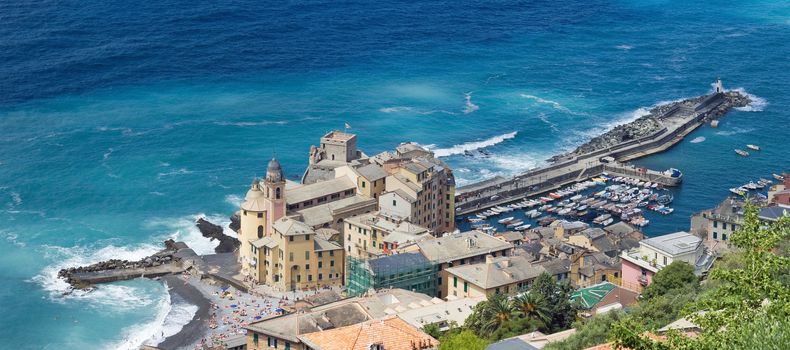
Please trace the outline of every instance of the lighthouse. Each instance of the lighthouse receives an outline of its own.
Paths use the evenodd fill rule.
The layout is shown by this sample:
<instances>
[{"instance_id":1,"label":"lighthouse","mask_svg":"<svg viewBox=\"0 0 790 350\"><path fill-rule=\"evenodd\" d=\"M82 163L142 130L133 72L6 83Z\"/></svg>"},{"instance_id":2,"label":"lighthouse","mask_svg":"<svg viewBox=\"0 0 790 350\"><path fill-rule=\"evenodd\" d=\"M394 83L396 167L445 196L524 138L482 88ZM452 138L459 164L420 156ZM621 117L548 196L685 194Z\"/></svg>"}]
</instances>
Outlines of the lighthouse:
<instances>
[{"instance_id":1,"label":"lighthouse","mask_svg":"<svg viewBox=\"0 0 790 350\"><path fill-rule=\"evenodd\" d=\"M718 77L714 84L715 88L715 94L724 93L724 91L720 77L719 79Z\"/></svg>"}]
</instances>

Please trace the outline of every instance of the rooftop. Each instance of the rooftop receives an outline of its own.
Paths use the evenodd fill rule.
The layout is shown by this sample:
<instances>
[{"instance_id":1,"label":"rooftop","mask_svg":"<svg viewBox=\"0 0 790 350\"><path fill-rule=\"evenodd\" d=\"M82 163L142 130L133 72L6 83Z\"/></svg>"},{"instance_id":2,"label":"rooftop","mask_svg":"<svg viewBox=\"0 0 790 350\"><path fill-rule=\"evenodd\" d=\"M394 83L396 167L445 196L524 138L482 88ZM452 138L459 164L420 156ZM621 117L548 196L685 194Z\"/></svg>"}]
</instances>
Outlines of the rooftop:
<instances>
[{"instance_id":1,"label":"rooftop","mask_svg":"<svg viewBox=\"0 0 790 350\"><path fill-rule=\"evenodd\" d=\"M314 240L314 248L316 252L324 251L337 250L342 250L343 248L336 242L327 240L323 238L316 236Z\"/></svg>"},{"instance_id":2,"label":"rooftop","mask_svg":"<svg viewBox=\"0 0 790 350\"><path fill-rule=\"evenodd\" d=\"M367 260L374 275L384 276L397 274L402 272L411 271L424 268L429 268L433 265L423 255L418 252L412 252L408 253L403 253L384 256Z\"/></svg>"},{"instance_id":3,"label":"rooftop","mask_svg":"<svg viewBox=\"0 0 790 350\"><path fill-rule=\"evenodd\" d=\"M476 297L474 298L461 298L440 302L433 303L418 309L414 309L399 313L398 316L415 327L421 328L426 325L439 323L441 329L445 327L449 329L450 322L455 322L460 325L463 324L466 319L472 312L475 305L487 299L484 297Z\"/></svg>"},{"instance_id":4,"label":"rooftop","mask_svg":"<svg viewBox=\"0 0 790 350\"><path fill-rule=\"evenodd\" d=\"M605 231L618 236L623 236L631 233L637 230L634 227L622 221L618 221L617 223L604 227Z\"/></svg>"},{"instance_id":5,"label":"rooftop","mask_svg":"<svg viewBox=\"0 0 790 350\"><path fill-rule=\"evenodd\" d=\"M368 205L375 209L377 201L373 199L360 195L355 195L353 196L303 209L295 211L300 215L302 220L308 225L312 227L322 226L327 223L332 224L334 220L334 214L345 209L357 206L364 206Z\"/></svg>"},{"instance_id":6,"label":"rooftop","mask_svg":"<svg viewBox=\"0 0 790 350\"><path fill-rule=\"evenodd\" d=\"M305 334L299 337L302 342L312 349L329 350L370 350L372 345L377 344L388 350L408 350L438 348L438 341L414 326L396 316L390 316L377 320L372 320L361 323L338 328Z\"/></svg>"},{"instance_id":7,"label":"rooftop","mask_svg":"<svg viewBox=\"0 0 790 350\"><path fill-rule=\"evenodd\" d=\"M430 260L434 262L447 262L458 259L481 255L512 248L513 245L479 231L468 231L466 232L449 234L439 238L419 242L418 246L421 252Z\"/></svg>"},{"instance_id":8,"label":"rooftop","mask_svg":"<svg viewBox=\"0 0 790 350\"><path fill-rule=\"evenodd\" d=\"M484 263L464 265L448 268L447 272L463 279L484 289L494 288L524 281L536 278L546 270L542 266L533 264L522 255L493 258L491 259L487 257L487 261Z\"/></svg>"},{"instance_id":9,"label":"rooftop","mask_svg":"<svg viewBox=\"0 0 790 350\"><path fill-rule=\"evenodd\" d=\"M674 256L680 255L695 251L702 243L702 240L698 237L683 231L673 233L642 240L640 244L659 250Z\"/></svg>"},{"instance_id":10,"label":"rooftop","mask_svg":"<svg viewBox=\"0 0 790 350\"><path fill-rule=\"evenodd\" d=\"M760 209L759 214L759 218L764 220L771 221L775 221L784 216L790 216L790 207L782 205L773 206L767 207Z\"/></svg>"},{"instance_id":11,"label":"rooftop","mask_svg":"<svg viewBox=\"0 0 790 350\"><path fill-rule=\"evenodd\" d=\"M376 181L384 178L389 174L379 166L374 164L368 164L363 166L356 169L357 172L362 176L366 178L370 181Z\"/></svg>"},{"instance_id":12,"label":"rooftop","mask_svg":"<svg viewBox=\"0 0 790 350\"><path fill-rule=\"evenodd\" d=\"M336 141L347 141L357 136L355 134L347 133L339 131L331 131L322 137L322 139L326 139Z\"/></svg>"},{"instance_id":13,"label":"rooftop","mask_svg":"<svg viewBox=\"0 0 790 350\"><path fill-rule=\"evenodd\" d=\"M356 185L351 180L346 177L340 177L324 181L318 182L311 184L304 185L288 189L285 196L287 204L290 205L303 202L309 200L331 195L332 194L352 189L356 190Z\"/></svg>"},{"instance_id":14,"label":"rooftop","mask_svg":"<svg viewBox=\"0 0 790 350\"><path fill-rule=\"evenodd\" d=\"M292 219L293 218L284 217L274 222L273 227L276 231L286 236L297 235L303 235L310 234L314 233L313 229L305 223Z\"/></svg>"}]
</instances>

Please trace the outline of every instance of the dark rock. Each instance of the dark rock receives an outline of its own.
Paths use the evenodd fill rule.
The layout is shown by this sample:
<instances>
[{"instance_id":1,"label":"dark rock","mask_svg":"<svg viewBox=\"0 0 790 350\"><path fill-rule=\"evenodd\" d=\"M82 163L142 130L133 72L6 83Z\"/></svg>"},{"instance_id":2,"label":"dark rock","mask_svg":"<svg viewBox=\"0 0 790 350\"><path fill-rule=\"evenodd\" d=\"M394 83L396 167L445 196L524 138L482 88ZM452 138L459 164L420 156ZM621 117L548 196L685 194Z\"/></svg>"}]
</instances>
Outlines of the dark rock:
<instances>
[{"instance_id":1,"label":"dark rock","mask_svg":"<svg viewBox=\"0 0 790 350\"><path fill-rule=\"evenodd\" d=\"M236 238L225 235L222 227L214 224L208 221L203 218L199 218L196 223L196 225L204 237L217 240L221 243L215 248L215 253L226 253L236 251L240 245L240 241Z\"/></svg>"},{"instance_id":2,"label":"dark rock","mask_svg":"<svg viewBox=\"0 0 790 350\"><path fill-rule=\"evenodd\" d=\"M237 212L230 217L231 223L229 224L229 228L238 233L240 229L240 217L238 213L239 212Z\"/></svg>"}]
</instances>

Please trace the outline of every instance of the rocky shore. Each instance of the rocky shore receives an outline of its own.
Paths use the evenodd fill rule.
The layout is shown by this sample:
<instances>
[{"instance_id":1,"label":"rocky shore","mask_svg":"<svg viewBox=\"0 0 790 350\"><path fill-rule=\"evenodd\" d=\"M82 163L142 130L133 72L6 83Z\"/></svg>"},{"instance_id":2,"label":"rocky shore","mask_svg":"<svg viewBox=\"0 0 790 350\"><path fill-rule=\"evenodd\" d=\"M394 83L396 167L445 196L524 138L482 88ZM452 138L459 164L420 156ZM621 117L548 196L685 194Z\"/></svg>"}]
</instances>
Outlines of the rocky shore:
<instances>
[{"instance_id":1,"label":"rocky shore","mask_svg":"<svg viewBox=\"0 0 790 350\"><path fill-rule=\"evenodd\" d=\"M196 222L196 225L203 236L212 240L218 240L219 244L215 249L215 253L228 253L236 251L240 245L240 241L233 237L226 235L222 227L212 223L203 218L199 218ZM233 224L233 219L230 223Z\"/></svg>"},{"instance_id":2,"label":"rocky shore","mask_svg":"<svg viewBox=\"0 0 790 350\"><path fill-rule=\"evenodd\" d=\"M711 96L705 95L697 97L664 104L652 108L649 113L631 122L619 125L601 135L594 138L570 152L557 155L549 159L549 162L554 163L592 152L613 147L626 142L648 136L660 131L664 128L664 122L668 121L674 117L676 111L688 111ZM745 106L752 102L749 97L737 91L729 91L722 94L725 101L702 116L704 121L715 119L725 114L732 108Z\"/></svg>"}]
</instances>

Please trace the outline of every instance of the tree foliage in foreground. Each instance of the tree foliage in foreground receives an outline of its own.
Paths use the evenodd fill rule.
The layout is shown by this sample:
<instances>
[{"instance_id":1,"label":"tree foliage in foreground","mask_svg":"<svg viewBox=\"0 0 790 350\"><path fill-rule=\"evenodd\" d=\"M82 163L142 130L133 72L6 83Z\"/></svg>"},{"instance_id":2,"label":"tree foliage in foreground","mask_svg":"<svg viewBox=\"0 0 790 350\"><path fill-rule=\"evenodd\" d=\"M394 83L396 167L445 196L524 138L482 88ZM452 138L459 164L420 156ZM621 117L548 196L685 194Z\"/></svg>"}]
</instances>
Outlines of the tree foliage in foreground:
<instances>
[{"instance_id":1,"label":"tree foliage in foreground","mask_svg":"<svg viewBox=\"0 0 790 350\"><path fill-rule=\"evenodd\" d=\"M786 327L790 316L790 291L783 278L790 267L790 259L778 253L790 236L790 219L786 217L766 226L760 224L757 208L748 202L745 209L744 223L731 238L731 243L741 250L742 261L733 268L716 268L711 271L709 278L717 284L717 288L703 295L684 309L684 314L703 330L697 337L688 337L673 331L668 332L666 341L656 341L646 335L644 326L633 320L626 320L615 325L612 335L616 346L639 350L646 349L757 349L786 348L790 341L790 333Z\"/></svg>"},{"instance_id":2,"label":"tree foliage in foreground","mask_svg":"<svg viewBox=\"0 0 790 350\"><path fill-rule=\"evenodd\" d=\"M478 337L472 332L468 330L464 330L456 333L451 333L440 338L439 350L484 350L488 344L487 341Z\"/></svg>"}]
</instances>

